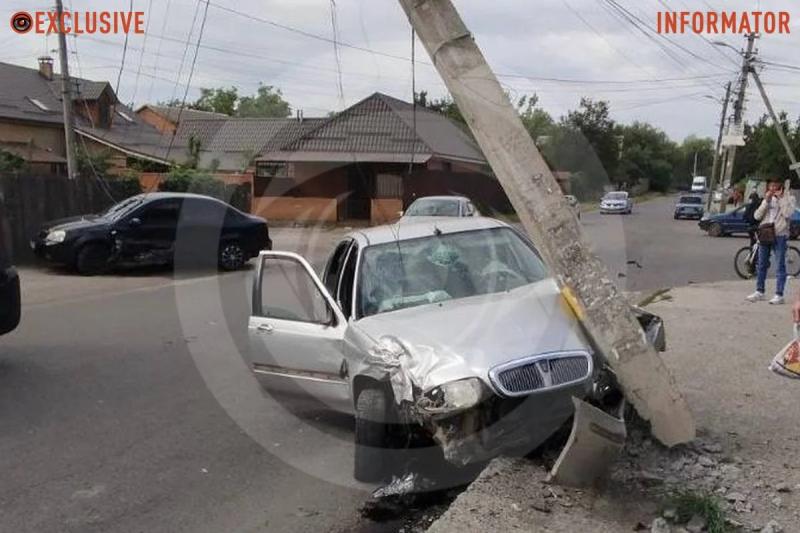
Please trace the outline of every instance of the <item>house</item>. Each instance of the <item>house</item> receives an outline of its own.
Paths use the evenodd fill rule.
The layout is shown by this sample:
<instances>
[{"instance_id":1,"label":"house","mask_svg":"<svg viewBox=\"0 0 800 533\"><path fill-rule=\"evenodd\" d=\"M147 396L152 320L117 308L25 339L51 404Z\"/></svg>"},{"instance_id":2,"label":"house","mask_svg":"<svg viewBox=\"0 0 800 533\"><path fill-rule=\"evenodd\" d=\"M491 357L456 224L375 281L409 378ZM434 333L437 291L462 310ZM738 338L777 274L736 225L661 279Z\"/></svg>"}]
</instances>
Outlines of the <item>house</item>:
<instances>
[{"instance_id":1,"label":"house","mask_svg":"<svg viewBox=\"0 0 800 533\"><path fill-rule=\"evenodd\" d=\"M66 176L66 153L64 135L60 76L53 72L53 60L49 57L40 57L38 70L0 62L0 148L17 155L25 160L29 171L40 174ZM109 82L70 78L73 83L72 106L75 122L76 141L79 148L91 154L108 153L111 157L112 172L121 172L135 161L158 165L168 165L170 160L184 158L184 149L171 148L164 135L155 128L141 120L130 108L120 103Z\"/></svg>"},{"instance_id":2,"label":"house","mask_svg":"<svg viewBox=\"0 0 800 533\"><path fill-rule=\"evenodd\" d=\"M468 133L442 115L380 93L375 93L336 115L316 122L305 131L293 131L288 139L277 136L264 147L255 159L254 211L270 219L335 222L340 221L367 221L378 223L391 220L416 197L438 194L462 194L472 197L488 212L508 209L508 201L498 182L493 176L478 146Z\"/></svg>"},{"instance_id":3,"label":"house","mask_svg":"<svg viewBox=\"0 0 800 533\"><path fill-rule=\"evenodd\" d=\"M207 120L211 121L215 120L219 121L229 119L228 115L221 113L210 112L191 109L168 106L164 106L149 104L144 104L136 110L136 114L140 119L154 127L163 134L173 135L177 130L179 123L186 120Z\"/></svg>"}]
</instances>

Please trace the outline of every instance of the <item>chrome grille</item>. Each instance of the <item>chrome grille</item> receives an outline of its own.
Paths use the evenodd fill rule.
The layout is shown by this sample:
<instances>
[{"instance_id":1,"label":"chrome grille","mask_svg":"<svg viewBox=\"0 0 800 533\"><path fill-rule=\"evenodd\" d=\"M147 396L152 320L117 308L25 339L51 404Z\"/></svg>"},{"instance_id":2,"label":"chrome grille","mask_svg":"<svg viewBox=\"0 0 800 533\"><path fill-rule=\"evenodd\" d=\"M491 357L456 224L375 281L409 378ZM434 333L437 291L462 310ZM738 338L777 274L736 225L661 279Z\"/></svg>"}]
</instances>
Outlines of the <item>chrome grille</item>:
<instances>
[{"instance_id":1,"label":"chrome grille","mask_svg":"<svg viewBox=\"0 0 800 533\"><path fill-rule=\"evenodd\" d=\"M591 373L592 369L591 356L587 353L572 352L531 357L510 362L490 370L490 378L503 394L511 396L518 396L557 387L586 379Z\"/></svg>"},{"instance_id":2,"label":"chrome grille","mask_svg":"<svg viewBox=\"0 0 800 533\"><path fill-rule=\"evenodd\" d=\"M589 361L587 357L569 357L550 360L550 368L552 375L552 385L559 385L582 379L589 373Z\"/></svg>"}]
</instances>

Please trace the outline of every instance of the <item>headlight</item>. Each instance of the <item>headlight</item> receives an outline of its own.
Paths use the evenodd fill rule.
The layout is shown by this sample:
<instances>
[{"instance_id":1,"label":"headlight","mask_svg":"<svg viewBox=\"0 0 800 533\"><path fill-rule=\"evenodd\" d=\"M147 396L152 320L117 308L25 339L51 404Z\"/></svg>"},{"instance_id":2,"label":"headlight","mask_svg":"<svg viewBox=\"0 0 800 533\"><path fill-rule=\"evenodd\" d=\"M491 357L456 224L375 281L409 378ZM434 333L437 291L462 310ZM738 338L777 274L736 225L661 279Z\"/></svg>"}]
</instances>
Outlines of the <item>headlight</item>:
<instances>
[{"instance_id":1,"label":"headlight","mask_svg":"<svg viewBox=\"0 0 800 533\"><path fill-rule=\"evenodd\" d=\"M52 245L61 243L65 240L66 234L65 230L57 230L53 231L50 231L47 235L45 239L45 245Z\"/></svg>"},{"instance_id":2,"label":"headlight","mask_svg":"<svg viewBox=\"0 0 800 533\"><path fill-rule=\"evenodd\" d=\"M460 380L449 382L431 389L425 393L418 403L419 408L428 413L453 413L474 407L489 395L488 389L479 378L469 378Z\"/></svg>"}]
</instances>

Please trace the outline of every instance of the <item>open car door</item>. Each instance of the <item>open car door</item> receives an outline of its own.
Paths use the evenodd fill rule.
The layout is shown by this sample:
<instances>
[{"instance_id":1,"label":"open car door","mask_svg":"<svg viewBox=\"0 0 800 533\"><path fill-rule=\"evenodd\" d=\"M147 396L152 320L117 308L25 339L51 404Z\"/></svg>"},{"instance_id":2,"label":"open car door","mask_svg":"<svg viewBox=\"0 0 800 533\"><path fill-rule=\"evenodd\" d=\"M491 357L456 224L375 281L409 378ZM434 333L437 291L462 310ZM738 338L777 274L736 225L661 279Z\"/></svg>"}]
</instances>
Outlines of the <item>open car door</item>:
<instances>
[{"instance_id":1,"label":"open car door","mask_svg":"<svg viewBox=\"0 0 800 533\"><path fill-rule=\"evenodd\" d=\"M347 367L344 357L343 340L347 324L345 317L308 262L297 254L287 252L263 251L259 255L253 287L252 312L248 324L252 370L266 389L277 394L307 394L339 411L352 412Z\"/></svg>"}]
</instances>

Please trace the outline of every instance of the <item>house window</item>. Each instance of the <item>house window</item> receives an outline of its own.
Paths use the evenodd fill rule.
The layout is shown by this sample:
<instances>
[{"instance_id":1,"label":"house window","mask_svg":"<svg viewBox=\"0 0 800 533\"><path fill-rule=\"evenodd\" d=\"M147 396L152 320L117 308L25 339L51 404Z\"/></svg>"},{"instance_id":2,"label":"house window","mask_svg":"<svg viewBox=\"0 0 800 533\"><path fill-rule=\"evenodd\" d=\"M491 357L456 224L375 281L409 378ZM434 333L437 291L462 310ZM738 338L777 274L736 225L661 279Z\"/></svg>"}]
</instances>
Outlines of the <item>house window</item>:
<instances>
[{"instance_id":1,"label":"house window","mask_svg":"<svg viewBox=\"0 0 800 533\"><path fill-rule=\"evenodd\" d=\"M266 162L260 161L256 163L255 176L261 178L292 178L292 170L289 164L281 162Z\"/></svg>"},{"instance_id":2,"label":"house window","mask_svg":"<svg viewBox=\"0 0 800 533\"><path fill-rule=\"evenodd\" d=\"M50 111L50 109L43 103L39 100L38 99L29 97L29 101L38 108L43 111Z\"/></svg>"}]
</instances>

